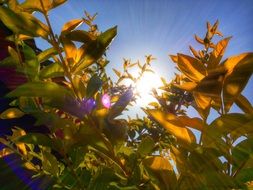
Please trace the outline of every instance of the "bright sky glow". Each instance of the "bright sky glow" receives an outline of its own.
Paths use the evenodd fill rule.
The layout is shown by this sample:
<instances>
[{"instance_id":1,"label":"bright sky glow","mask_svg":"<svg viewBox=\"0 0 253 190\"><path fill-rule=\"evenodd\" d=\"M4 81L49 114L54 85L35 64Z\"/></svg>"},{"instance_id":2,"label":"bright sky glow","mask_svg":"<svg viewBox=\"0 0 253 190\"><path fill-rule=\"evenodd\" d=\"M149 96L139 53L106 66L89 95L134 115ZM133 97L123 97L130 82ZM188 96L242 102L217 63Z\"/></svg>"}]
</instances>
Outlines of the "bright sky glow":
<instances>
[{"instance_id":1,"label":"bright sky glow","mask_svg":"<svg viewBox=\"0 0 253 190\"><path fill-rule=\"evenodd\" d=\"M151 92L153 88L158 89L158 87L162 86L162 83L159 76L153 73L149 72L147 73L145 73L142 77L137 83L136 86L136 91L140 96L141 97L137 97L137 104L140 106L146 106L151 102L156 100L152 97Z\"/></svg>"}]
</instances>

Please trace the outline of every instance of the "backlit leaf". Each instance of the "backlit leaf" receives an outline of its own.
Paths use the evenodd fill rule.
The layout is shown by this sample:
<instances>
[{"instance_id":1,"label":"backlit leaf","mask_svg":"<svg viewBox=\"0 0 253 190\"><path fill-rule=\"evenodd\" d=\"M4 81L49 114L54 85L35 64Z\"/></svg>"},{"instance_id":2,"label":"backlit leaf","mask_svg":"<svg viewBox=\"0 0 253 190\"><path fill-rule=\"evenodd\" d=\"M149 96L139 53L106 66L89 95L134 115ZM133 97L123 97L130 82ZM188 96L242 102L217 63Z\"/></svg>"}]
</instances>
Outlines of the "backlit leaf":
<instances>
[{"instance_id":1,"label":"backlit leaf","mask_svg":"<svg viewBox=\"0 0 253 190\"><path fill-rule=\"evenodd\" d=\"M35 11L39 11L43 13L45 8L45 10L46 12L53 8L54 8L62 4L68 0L45 0L41 1L43 2L43 7L42 6L39 0L27 0L25 1L21 4L21 6L22 8L28 11L32 11L31 12ZM43 8L44 7L44 10Z\"/></svg>"},{"instance_id":2,"label":"backlit leaf","mask_svg":"<svg viewBox=\"0 0 253 190\"><path fill-rule=\"evenodd\" d=\"M17 97L21 96L36 97L60 97L66 95L71 95L70 91L69 91L65 88L53 82L29 82L22 85L21 85L11 92L7 94L7 97Z\"/></svg>"},{"instance_id":3,"label":"backlit leaf","mask_svg":"<svg viewBox=\"0 0 253 190\"><path fill-rule=\"evenodd\" d=\"M197 85L197 83L193 82L185 82L181 84L180 85L175 83L171 84L174 86L178 88L186 91L190 91L194 90Z\"/></svg>"},{"instance_id":4,"label":"backlit leaf","mask_svg":"<svg viewBox=\"0 0 253 190\"><path fill-rule=\"evenodd\" d=\"M58 169L59 164L55 156L48 152L44 151L43 150L42 156L43 154L42 164L43 170L51 174L52 175L57 176L57 175L59 171L59 167Z\"/></svg>"},{"instance_id":5,"label":"backlit leaf","mask_svg":"<svg viewBox=\"0 0 253 190\"><path fill-rule=\"evenodd\" d=\"M198 111L202 118L207 118L208 115L210 110L211 102L211 98L208 96L198 92L193 92L193 95L195 100L196 106L196 110Z\"/></svg>"},{"instance_id":6,"label":"backlit leaf","mask_svg":"<svg viewBox=\"0 0 253 190\"><path fill-rule=\"evenodd\" d=\"M56 48L49 48L43 51L37 56L39 63L41 63L47 60L52 56L57 54L58 52L54 49Z\"/></svg>"},{"instance_id":7,"label":"backlit leaf","mask_svg":"<svg viewBox=\"0 0 253 190\"><path fill-rule=\"evenodd\" d=\"M109 121L110 120L120 115L121 115L121 114L130 102L132 100L133 96L133 92L131 88L130 88L124 92L119 98L117 102L112 106L109 112L109 116L108 114Z\"/></svg>"},{"instance_id":8,"label":"backlit leaf","mask_svg":"<svg viewBox=\"0 0 253 190\"><path fill-rule=\"evenodd\" d=\"M85 43L89 43L93 40L94 40L96 39L87 32L82 30L75 30L70 32L66 34L65 34L67 38L71 40L71 41L75 41Z\"/></svg>"},{"instance_id":9,"label":"backlit leaf","mask_svg":"<svg viewBox=\"0 0 253 190\"><path fill-rule=\"evenodd\" d=\"M52 78L64 76L64 71L62 67L59 63L55 62L56 63L51 63L50 65L46 66L41 70L39 75L41 79L50 78Z\"/></svg>"},{"instance_id":10,"label":"backlit leaf","mask_svg":"<svg viewBox=\"0 0 253 190\"><path fill-rule=\"evenodd\" d=\"M20 137L17 139L16 140L17 142L21 142L29 144L40 145L47 147L52 147L50 148L54 147L54 143L53 143L52 139L47 136L43 134L37 133L29 133L25 135Z\"/></svg>"},{"instance_id":11,"label":"backlit leaf","mask_svg":"<svg viewBox=\"0 0 253 190\"><path fill-rule=\"evenodd\" d=\"M39 71L40 67L36 54L33 49L29 46L25 44L23 45L23 49L25 60L25 72L29 77L30 75L31 79L36 80L36 79L38 76Z\"/></svg>"},{"instance_id":12,"label":"backlit leaf","mask_svg":"<svg viewBox=\"0 0 253 190\"><path fill-rule=\"evenodd\" d=\"M150 110L145 110L146 113L158 123L163 127L168 130L168 132L174 135L178 140L181 144L186 145L191 145L191 144L196 142L196 140L194 134L177 120L175 115L174 115L170 113L164 113L161 111L157 110L153 110L149 109Z\"/></svg>"},{"instance_id":13,"label":"backlit leaf","mask_svg":"<svg viewBox=\"0 0 253 190\"><path fill-rule=\"evenodd\" d=\"M95 95L101 87L103 83L103 81L96 75L95 75L91 77L87 85L86 93L86 97L89 98Z\"/></svg>"},{"instance_id":14,"label":"backlit leaf","mask_svg":"<svg viewBox=\"0 0 253 190\"><path fill-rule=\"evenodd\" d=\"M113 70L118 77L122 76L121 75L120 71L119 71L115 69L113 69Z\"/></svg>"},{"instance_id":15,"label":"backlit leaf","mask_svg":"<svg viewBox=\"0 0 253 190\"><path fill-rule=\"evenodd\" d=\"M65 36L65 34L70 32L79 26L83 23L83 19L74 19L70 21L64 24L64 25L61 32L63 36L64 34Z\"/></svg>"},{"instance_id":16,"label":"backlit leaf","mask_svg":"<svg viewBox=\"0 0 253 190\"><path fill-rule=\"evenodd\" d=\"M85 52L85 56L83 58L73 69L74 72L79 72L83 69L89 66L99 59L104 53L109 45L117 34L117 27L114 27L104 32L97 37L97 39L89 44Z\"/></svg>"},{"instance_id":17,"label":"backlit leaf","mask_svg":"<svg viewBox=\"0 0 253 190\"><path fill-rule=\"evenodd\" d=\"M250 102L246 97L241 94L240 94L235 101L235 102L239 108L240 108L246 113L253 113L253 108Z\"/></svg>"},{"instance_id":18,"label":"backlit leaf","mask_svg":"<svg viewBox=\"0 0 253 190\"><path fill-rule=\"evenodd\" d=\"M207 68L209 69L213 69L217 67L221 60L224 54L229 41L231 38L232 37L227 37L229 38L226 38L222 40L217 43L214 49L210 55L210 57L207 64Z\"/></svg>"},{"instance_id":19,"label":"backlit leaf","mask_svg":"<svg viewBox=\"0 0 253 190\"><path fill-rule=\"evenodd\" d=\"M24 114L22 111L17 108L10 108L6 110L0 114L0 119L8 119L19 118L23 116Z\"/></svg>"},{"instance_id":20,"label":"backlit leaf","mask_svg":"<svg viewBox=\"0 0 253 190\"><path fill-rule=\"evenodd\" d=\"M0 18L3 23L10 29L14 32L18 34L23 34L34 37L42 37L45 39L46 39L49 33L49 31L48 27L33 16L30 14L23 12L16 13L6 7L2 6L0 8Z\"/></svg>"},{"instance_id":21,"label":"backlit leaf","mask_svg":"<svg viewBox=\"0 0 253 190\"><path fill-rule=\"evenodd\" d=\"M174 172L173 173L173 168L168 159L164 158L160 156L153 156L143 160L143 164L145 165L147 169L153 172L158 179L159 181L157 185L160 187L158 188L169 189L174 189L176 185L176 176Z\"/></svg>"},{"instance_id":22,"label":"backlit leaf","mask_svg":"<svg viewBox=\"0 0 253 190\"><path fill-rule=\"evenodd\" d=\"M138 150L137 151L143 156L145 156L151 153L152 153L153 147L154 149L155 144L152 138L148 136L143 139L142 140L138 147Z\"/></svg>"},{"instance_id":23,"label":"backlit leaf","mask_svg":"<svg viewBox=\"0 0 253 190\"><path fill-rule=\"evenodd\" d=\"M240 94L246 85L253 72L253 53L245 53L237 56L234 56L229 58L224 62L224 66L227 70L227 72L224 83L223 90L223 98L225 109L227 113L234 102Z\"/></svg>"},{"instance_id":24,"label":"backlit leaf","mask_svg":"<svg viewBox=\"0 0 253 190\"><path fill-rule=\"evenodd\" d=\"M178 54L178 61L177 63L178 67L182 72L184 74L191 80L195 82L197 82L204 78L204 77L206 74L206 70L203 64L198 60L194 58L187 55L182 54Z\"/></svg>"}]
</instances>

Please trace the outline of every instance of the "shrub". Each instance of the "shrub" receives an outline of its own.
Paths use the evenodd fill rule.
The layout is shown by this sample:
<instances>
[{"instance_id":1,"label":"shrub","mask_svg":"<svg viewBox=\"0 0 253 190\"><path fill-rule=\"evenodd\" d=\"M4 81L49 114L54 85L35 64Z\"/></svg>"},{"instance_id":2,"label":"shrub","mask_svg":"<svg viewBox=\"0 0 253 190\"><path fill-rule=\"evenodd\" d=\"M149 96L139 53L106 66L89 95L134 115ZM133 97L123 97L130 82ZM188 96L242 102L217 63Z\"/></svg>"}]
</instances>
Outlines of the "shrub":
<instances>
[{"instance_id":1,"label":"shrub","mask_svg":"<svg viewBox=\"0 0 253 190\"><path fill-rule=\"evenodd\" d=\"M207 32L203 40L196 35L195 40L204 46L203 50L197 51L190 46L193 57L179 53L170 57L180 71L170 83L164 80L160 93L153 89L153 95L158 102L151 102L144 110L146 116L142 118L124 119L118 117L135 99L134 87L122 84L122 80L129 79L135 82L139 80L145 72L150 72L152 56L147 56L145 64L135 63L125 60L123 73L114 69L119 81L114 82L106 75L105 68L108 63L105 52L117 33L117 26L100 33L94 22L95 17L85 13L85 18L71 20L64 25L59 36L53 32L47 13L66 1L64 0L43 0L38 1L28 0L20 4L13 0L3 1L0 10L0 18L6 35L0 39L4 44L0 61L1 81L6 87L5 101L10 101L8 108L2 112L0 116L6 125L12 125L11 132L1 131L1 160L2 178L16 179L12 184L3 184L4 188L20 189L20 185L25 188L50 189L153 189L236 189L250 187L253 179L252 159L253 143L252 135L253 109L249 101L241 94L251 76L253 69L253 53L245 53L222 60L230 38L224 38L215 44L211 41L214 35L223 36L218 30L218 20L213 26L207 21ZM39 37L51 44L50 48L42 51L37 48L33 39ZM20 181L10 169L14 167L10 160L18 160L15 167L24 168ZM209 124L207 120L212 108L220 115ZM199 115L192 118L186 112L189 106L195 108ZM234 103L241 108L244 113L230 113L230 108ZM131 67L138 67L141 74L134 78L129 71ZM45 16L46 24L33 15L34 10ZM82 24L88 26L87 30L77 29ZM22 122L27 117L33 123ZM81 43L79 48L75 42ZM199 132L195 134L192 129ZM15 123L7 123L15 120ZM198 133L200 138L197 142Z\"/></svg>"}]
</instances>

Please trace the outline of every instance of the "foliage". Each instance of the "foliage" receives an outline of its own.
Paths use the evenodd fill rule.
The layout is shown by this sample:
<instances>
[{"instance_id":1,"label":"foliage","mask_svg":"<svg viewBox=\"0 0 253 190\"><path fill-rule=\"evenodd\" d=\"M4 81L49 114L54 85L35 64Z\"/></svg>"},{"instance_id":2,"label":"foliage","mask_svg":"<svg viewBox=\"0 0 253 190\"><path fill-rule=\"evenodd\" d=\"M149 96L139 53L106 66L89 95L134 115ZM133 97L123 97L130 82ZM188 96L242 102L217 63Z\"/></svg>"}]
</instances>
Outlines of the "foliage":
<instances>
[{"instance_id":1,"label":"foliage","mask_svg":"<svg viewBox=\"0 0 253 190\"><path fill-rule=\"evenodd\" d=\"M117 33L117 26L100 33L94 22L96 15L92 16L85 12L85 18L71 20L64 25L60 34L56 35L53 31L48 16L48 12L66 1L64 0L27 0L20 4L16 0L1 1L0 19L13 33L6 38L10 44L8 48L8 56L0 62L0 69L15 68L11 71L17 73L25 78L14 90L6 94L6 98L13 98L9 108L1 113L1 119L11 120L29 115L37 119L33 127L47 126L48 132L31 132L14 125L12 129L12 135L6 135L0 139L3 147L0 153L2 167L5 158L11 155L17 155L21 160L20 164L35 178L29 180L39 179L47 182L45 189L117 189L121 190L148 189L239 189L252 187L253 175L252 158L253 148L252 137L253 109L249 101L241 94L253 72L253 53L246 53L222 59L231 37L223 39L214 44L212 40L215 35L223 36L218 30L218 20L213 26L207 21L207 32L203 40L196 35L195 40L204 46L203 50L197 51L190 46L192 56L179 53L170 57L180 71L170 83L164 79L160 94L154 88L153 95L157 101L142 109L146 114L144 118L124 119L119 117L135 99L134 87L125 86L122 81L127 79L137 83L145 72L152 72L151 67L152 56L147 56L144 64L124 60L122 72L114 69L119 81L112 82L105 72L105 67L110 62L106 59L105 52ZM49 49L38 51L29 45L29 39L41 37L51 45ZM196 109L200 116L192 118L188 116L186 110L190 106ZM211 109L216 110L220 116L216 118L209 124L207 120ZM234 103L238 105L244 113L230 113L229 110ZM45 24L33 15L34 10L45 16ZM129 70L133 67L139 68L139 76L134 77ZM78 30L79 25L85 25L88 30ZM14 174L6 171L6 178Z\"/></svg>"}]
</instances>

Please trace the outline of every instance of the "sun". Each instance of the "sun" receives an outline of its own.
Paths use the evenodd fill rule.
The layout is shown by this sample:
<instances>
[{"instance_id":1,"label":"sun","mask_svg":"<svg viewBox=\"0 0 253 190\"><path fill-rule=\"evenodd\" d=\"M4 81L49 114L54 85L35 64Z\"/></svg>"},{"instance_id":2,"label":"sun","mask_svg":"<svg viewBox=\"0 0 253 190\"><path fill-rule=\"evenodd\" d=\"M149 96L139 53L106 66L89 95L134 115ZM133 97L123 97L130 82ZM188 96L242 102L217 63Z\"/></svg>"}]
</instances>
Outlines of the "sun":
<instances>
[{"instance_id":1,"label":"sun","mask_svg":"<svg viewBox=\"0 0 253 190\"><path fill-rule=\"evenodd\" d=\"M135 83L137 84L134 84L135 90L135 92L139 94L140 95L135 97L137 98L136 101L137 105L142 106L146 106L151 102L156 101L154 97L151 94L153 88L156 89L158 89L161 85L162 87L162 82L159 76L154 73L148 72L147 72L143 74L143 75L140 79L140 80Z\"/></svg>"}]
</instances>

